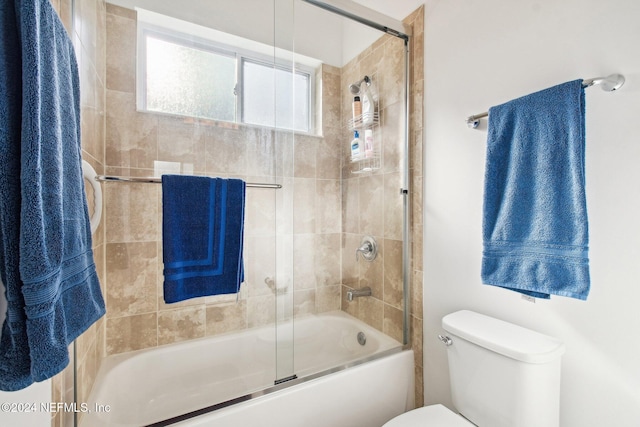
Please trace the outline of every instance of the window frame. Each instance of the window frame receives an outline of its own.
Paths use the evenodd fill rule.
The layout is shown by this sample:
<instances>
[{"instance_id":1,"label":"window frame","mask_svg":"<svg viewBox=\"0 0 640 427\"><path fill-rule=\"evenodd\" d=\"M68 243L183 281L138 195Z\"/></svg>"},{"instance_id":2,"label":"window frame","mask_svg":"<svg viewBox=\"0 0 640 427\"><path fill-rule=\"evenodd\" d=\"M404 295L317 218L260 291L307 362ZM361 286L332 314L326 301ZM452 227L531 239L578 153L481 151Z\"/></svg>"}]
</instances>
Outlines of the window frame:
<instances>
[{"instance_id":1,"label":"window frame","mask_svg":"<svg viewBox=\"0 0 640 427\"><path fill-rule=\"evenodd\" d=\"M234 89L235 99L235 121L231 123L247 126L275 128L274 126L259 125L244 122L243 66L246 61L290 72L294 75L299 74L307 76L309 84L307 89L308 107L308 130L301 130L281 127L277 128L304 134L315 134L315 93L316 89L315 72L313 68L275 55L275 50L283 51L275 48L273 57L246 49L225 44L208 39L192 36L185 33L144 22L139 21L137 35L136 84L136 107L138 111L150 113L189 117L193 117L175 113L148 110L147 105L147 83L146 79L147 69L147 37L151 36L168 43L174 43L181 46L198 49L216 54L235 58L236 64L236 84ZM228 122L224 120L204 117L197 117L206 120ZM296 54L291 52L286 53L292 57Z\"/></svg>"}]
</instances>

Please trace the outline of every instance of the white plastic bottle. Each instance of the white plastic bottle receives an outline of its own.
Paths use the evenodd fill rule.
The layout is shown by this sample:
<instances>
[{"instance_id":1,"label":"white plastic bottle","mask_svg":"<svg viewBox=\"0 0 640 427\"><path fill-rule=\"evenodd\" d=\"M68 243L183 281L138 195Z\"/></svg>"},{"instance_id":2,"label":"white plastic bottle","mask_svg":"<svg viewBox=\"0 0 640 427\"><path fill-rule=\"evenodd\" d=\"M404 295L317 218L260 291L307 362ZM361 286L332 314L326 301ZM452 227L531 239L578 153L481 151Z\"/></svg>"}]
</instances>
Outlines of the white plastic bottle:
<instances>
[{"instance_id":1,"label":"white plastic bottle","mask_svg":"<svg viewBox=\"0 0 640 427\"><path fill-rule=\"evenodd\" d=\"M370 124L374 122L375 105L371 89L367 88L361 95L362 113L362 118L363 124Z\"/></svg>"},{"instance_id":2,"label":"white plastic bottle","mask_svg":"<svg viewBox=\"0 0 640 427\"><path fill-rule=\"evenodd\" d=\"M351 143L351 161L356 161L360 159L362 151L360 145L359 133L358 131L354 131L354 138Z\"/></svg>"}]
</instances>

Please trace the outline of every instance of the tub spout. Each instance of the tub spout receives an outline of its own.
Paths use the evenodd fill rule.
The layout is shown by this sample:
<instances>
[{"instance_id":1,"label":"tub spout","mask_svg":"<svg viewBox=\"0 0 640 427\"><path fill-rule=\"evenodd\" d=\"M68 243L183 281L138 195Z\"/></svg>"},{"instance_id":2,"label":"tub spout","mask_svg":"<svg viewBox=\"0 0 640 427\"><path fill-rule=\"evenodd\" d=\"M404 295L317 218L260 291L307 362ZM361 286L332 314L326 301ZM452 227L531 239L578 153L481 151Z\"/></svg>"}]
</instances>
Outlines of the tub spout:
<instances>
[{"instance_id":1,"label":"tub spout","mask_svg":"<svg viewBox=\"0 0 640 427\"><path fill-rule=\"evenodd\" d=\"M347 293L347 299L350 303L354 298L366 296L371 296L372 292L370 287L366 287L356 290L349 290Z\"/></svg>"}]
</instances>

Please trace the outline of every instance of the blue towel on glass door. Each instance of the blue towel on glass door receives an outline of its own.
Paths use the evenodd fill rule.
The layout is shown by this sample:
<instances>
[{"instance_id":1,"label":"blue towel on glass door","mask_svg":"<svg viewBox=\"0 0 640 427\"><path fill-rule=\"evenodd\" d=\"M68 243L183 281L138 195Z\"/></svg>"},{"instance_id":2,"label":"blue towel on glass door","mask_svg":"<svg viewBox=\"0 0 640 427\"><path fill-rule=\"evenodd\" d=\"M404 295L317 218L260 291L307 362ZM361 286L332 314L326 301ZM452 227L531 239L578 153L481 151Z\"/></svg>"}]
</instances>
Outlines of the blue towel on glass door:
<instances>
[{"instance_id":1,"label":"blue towel on glass door","mask_svg":"<svg viewBox=\"0 0 640 427\"><path fill-rule=\"evenodd\" d=\"M237 293L243 280L243 232L244 226L245 184L243 180L179 175L162 175L163 225L164 301L170 303L202 296Z\"/></svg>"},{"instance_id":2,"label":"blue towel on glass door","mask_svg":"<svg viewBox=\"0 0 640 427\"><path fill-rule=\"evenodd\" d=\"M588 261L588 229L584 177L585 133L584 91L581 80L575 80L490 108L489 113L486 170L484 198L482 280L485 284L498 286L539 298L549 298L551 294L583 299L587 298L590 285Z\"/></svg>"},{"instance_id":3,"label":"blue towel on glass door","mask_svg":"<svg viewBox=\"0 0 640 427\"><path fill-rule=\"evenodd\" d=\"M51 377L61 371L69 362L68 345L104 314L105 308L93 259L91 234L81 166L79 84L77 64L72 44L63 26L48 0L5 0L0 5L0 162L0 272L5 287L8 306L0 343L0 390L16 390Z\"/></svg>"}]
</instances>

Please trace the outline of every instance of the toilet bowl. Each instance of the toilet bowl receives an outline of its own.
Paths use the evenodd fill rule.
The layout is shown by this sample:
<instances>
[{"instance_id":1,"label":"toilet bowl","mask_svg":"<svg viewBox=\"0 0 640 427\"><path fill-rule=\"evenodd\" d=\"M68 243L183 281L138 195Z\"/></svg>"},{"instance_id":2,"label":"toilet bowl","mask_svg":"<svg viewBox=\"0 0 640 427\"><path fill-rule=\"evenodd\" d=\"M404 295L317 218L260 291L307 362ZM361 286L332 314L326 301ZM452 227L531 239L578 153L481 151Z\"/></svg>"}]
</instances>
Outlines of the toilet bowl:
<instances>
[{"instance_id":1,"label":"toilet bowl","mask_svg":"<svg viewBox=\"0 0 640 427\"><path fill-rule=\"evenodd\" d=\"M458 414L439 404L424 407L407 412L387 422L383 427L559 427L560 359L565 350L562 341L522 327L467 310L463 310L445 316L442 320L442 326L448 335L440 335L439 339L446 345L449 370L452 403Z\"/></svg>"},{"instance_id":2,"label":"toilet bowl","mask_svg":"<svg viewBox=\"0 0 640 427\"><path fill-rule=\"evenodd\" d=\"M396 417L383 425L383 427L425 427L429 426L438 427L473 427L473 425L461 416L451 411L441 404L437 404L416 409L405 413Z\"/></svg>"}]
</instances>

